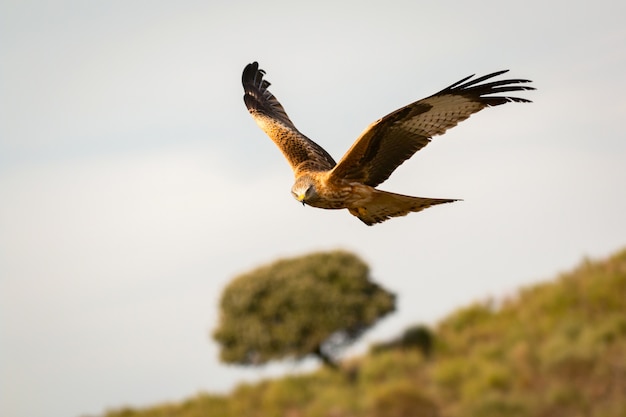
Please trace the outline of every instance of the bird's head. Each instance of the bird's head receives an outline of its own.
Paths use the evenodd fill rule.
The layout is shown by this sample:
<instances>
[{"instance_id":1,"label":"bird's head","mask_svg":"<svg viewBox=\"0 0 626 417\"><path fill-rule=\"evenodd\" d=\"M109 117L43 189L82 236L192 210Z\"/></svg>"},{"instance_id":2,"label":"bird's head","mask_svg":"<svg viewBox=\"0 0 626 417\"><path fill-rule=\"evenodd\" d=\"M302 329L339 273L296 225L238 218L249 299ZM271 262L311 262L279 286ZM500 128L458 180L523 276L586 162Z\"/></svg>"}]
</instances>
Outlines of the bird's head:
<instances>
[{"instance_id":1,"label":"bird's head","mask_svg":"<svg viewBox=\"0 0 626 417\"><path fill-rule=\"evenodd\" d=\"M314 182L312 178L306 175L297 178L291 190L292 195L295 199L303 204L308 203L318 197Z\"/></svg>"}]
</instances>

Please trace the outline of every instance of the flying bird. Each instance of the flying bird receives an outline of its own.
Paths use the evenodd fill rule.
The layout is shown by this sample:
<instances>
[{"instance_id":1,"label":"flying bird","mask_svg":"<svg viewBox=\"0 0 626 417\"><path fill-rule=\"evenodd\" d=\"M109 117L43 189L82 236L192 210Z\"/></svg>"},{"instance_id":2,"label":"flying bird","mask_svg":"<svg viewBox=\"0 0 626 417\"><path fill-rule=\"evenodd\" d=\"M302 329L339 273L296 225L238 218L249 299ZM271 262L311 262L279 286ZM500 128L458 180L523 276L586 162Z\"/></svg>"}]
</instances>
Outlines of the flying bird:
<instances>
[{"instance_id":1,"label":"flying bird","mask_svg":"<svg viewBox=\"0 0 626 417\"><path fill-rule=\"evenodd\" d=\"M245 91L244 100L248 110L256 122L274 142L282 152L294 172L295 182L291 190L293 197L301 203L324 209L345 209L369 226L397 216L404 216L411 212L417 212L434 205L459 201L455 199L413 197L380 190L375 188L389 177L397 167L430 142L433 136L440 135L461 121L484 108L512 102L531 102L527 99L500 94L517 91L534 90L526 79L492 80L509 70L500 71L476 78L471 75L430 96L398 109L369 125L339 162L335 162L329 153L298 130L274 95L268 89L270 83L264 79L265 71L261 69L256 61L245 66L242 76L242 83Z\"/></svg>"}]
</instances>

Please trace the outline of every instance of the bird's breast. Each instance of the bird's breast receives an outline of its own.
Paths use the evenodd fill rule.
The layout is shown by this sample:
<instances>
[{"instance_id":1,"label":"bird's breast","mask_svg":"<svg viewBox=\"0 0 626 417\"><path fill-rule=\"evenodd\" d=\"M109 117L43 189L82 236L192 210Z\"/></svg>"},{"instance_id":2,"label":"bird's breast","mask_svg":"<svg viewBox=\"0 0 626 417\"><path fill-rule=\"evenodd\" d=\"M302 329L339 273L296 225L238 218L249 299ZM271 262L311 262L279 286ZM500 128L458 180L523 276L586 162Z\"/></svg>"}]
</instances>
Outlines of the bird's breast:
<instances>
[{"instance_id":1,"label":"bird's breast","mask_svg":"<svg viewBox=\"0 0 626 417\"><path fill-rule=\"evenodd\" d=\"M316 195L306 201L306 204L314 207L326 209L342 209L348 207L348 201L353 192L352 187L349 183L339 182L320 181L315 184Z\"/></svg>"}]
</instances>

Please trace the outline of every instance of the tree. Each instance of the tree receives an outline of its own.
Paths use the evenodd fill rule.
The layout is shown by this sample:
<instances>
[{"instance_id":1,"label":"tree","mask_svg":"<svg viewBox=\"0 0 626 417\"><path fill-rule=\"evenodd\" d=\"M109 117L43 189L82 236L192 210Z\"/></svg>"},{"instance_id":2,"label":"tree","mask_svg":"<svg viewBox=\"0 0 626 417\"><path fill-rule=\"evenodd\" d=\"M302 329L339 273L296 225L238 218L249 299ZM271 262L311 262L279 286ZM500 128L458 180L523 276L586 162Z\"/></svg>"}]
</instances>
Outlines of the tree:
<instances>
[{"instance_id":1,"label":"tree","mask_svg":"<svg viewBox=\"0 0 626 417\"><path fill-rule=\"evenodd\" d=\"M339 350L352 343L381 318L395 309L395 296L370 280L368 266L355 255L344 251L334 251L281 260L236 277L224 290L220 303L221 315L219 324L213 335L221 347L221 358L223 362L247 365L259 365L275 359L291 358L299 360L309 355L315 355L327 365L335 367L335 358Z\"/></svg>"}]
</instances>

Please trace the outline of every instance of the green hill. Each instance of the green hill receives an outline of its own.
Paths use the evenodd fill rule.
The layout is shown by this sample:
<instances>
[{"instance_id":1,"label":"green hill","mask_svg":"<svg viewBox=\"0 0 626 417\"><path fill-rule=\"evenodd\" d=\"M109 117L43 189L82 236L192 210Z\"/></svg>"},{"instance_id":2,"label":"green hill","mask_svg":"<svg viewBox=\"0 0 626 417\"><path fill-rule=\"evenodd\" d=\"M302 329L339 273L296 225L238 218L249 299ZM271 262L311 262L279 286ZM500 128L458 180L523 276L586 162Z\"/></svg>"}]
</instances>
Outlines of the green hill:
<instances>
[{"instance_id":1,"label":"green hill","mask_svg":"<svg viewBox=\"0 0 626 417\"><path fill-rule=\"evenodd\" d=\"M369 354L344 363L342 372L321 369L315 372L238 386L229 396L202 394L181 403L161 405L146 409L124 409L107 412L106 417L354 417L470 416L475 417L508 416L557 417L561 416L626 417L626 249L603 261L585 261L576 269L550 282L523 289L514 297L497 304L486 302L469 306L453 313L432 330L433 343L428 356L405 339L380 345Z\"/></svg>"}]
</instances>

